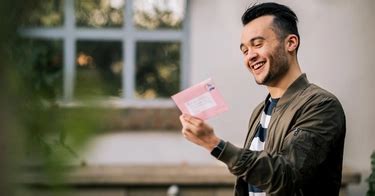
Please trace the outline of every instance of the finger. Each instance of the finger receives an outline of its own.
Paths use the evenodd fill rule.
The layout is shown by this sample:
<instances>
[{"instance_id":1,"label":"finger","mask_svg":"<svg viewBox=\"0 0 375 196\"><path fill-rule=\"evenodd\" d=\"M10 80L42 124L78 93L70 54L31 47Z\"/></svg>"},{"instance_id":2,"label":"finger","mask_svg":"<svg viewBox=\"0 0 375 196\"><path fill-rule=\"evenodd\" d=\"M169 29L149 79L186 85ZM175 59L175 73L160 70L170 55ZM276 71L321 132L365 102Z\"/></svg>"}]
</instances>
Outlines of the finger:
<instances>
[{"instance_id":1,"label":"finger","mask_svg":"<svg viewBox=\"0 0 375 196\"><path fill-rule=\"evenodd\" d=\"M190 138L194 135L192 131L189 129L182 129L182 135L186 138Z\"/></svg>"},{"instance_id":2,"label":"finger","mask_svg":"<svg viewBox=\"0 0 375 196\"><path fill-rule=\"evenodd\" d=\"M204 122L204 121L200 119L187 114L183 114L182 117L184 120L188 122L197 127L202 126Z\"/></svg>"},{"instance_id":3,"label":"finger","mask_svg":"<svg viewBox=\"0 0 375 196\"><path fill-rule=\"evenodd\" d=\"M194 130L192 129L197 129L198 127L190 121L184 118L186 117L184 115L180 115L180 120L183 127L184 128Z\"/></svg>"},{"instance_id":4,"label":"finger","mask_svg":"<svg viewBox=\"0 0 375 196\"><path fill-rule=\"evenodd\" d=\"M182 116L181 114L179 118L182 125L183 130L184 129L189 129L187 128L192 127L191 123L187 121L183 118L183 114Z\"/></svg>"},{"instance_id":5,"label":"finger","mask_svg":"<svg viewBox=\"0 0 375 196\"><path fill-rule=\"evenodd\" d=\"M185 136L183 137L189 140L191 140L191 139L196 137L196 136L192 130L188 129L182 129L182 131L181 131L183 136Z\"/></svg>"},{"instance_id":6,"label":"finger","mask_svg":"<svg viewBox=\"0 0 375 196\"><path fill-rule=\"evenodd\" d=\"M184 116L184 114L181 114L179 117L179 118L181 122L181 123L185 121Z\"/></svg>"}]
</instances>

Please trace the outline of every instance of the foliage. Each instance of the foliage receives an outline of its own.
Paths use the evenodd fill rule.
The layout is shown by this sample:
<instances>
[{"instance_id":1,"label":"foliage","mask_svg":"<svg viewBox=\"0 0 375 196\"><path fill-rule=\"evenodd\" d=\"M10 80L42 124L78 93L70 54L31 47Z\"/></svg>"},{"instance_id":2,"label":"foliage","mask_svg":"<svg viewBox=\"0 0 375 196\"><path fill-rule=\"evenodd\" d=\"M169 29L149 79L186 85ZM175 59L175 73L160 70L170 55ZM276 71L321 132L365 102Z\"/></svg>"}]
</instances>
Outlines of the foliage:
<instances>
[{"instance_id":1,"label":"foliage","mask_svg":"<svg viewBox=\"0 0 375 196\"><path fill-rule=\"evenodd\" d=\"M47 27L55 27L60 25L63 24L63 9L64 5L63 4L64 0L44 0L43 3L37 3L33 12L29 12L27 13L28 17L24 18L21 22L22 22L21 25L30 26L38 26L42 25Z\"/></svg>"},{"instance_id":2,"label":"foliage","mask_svg":"<svg viewBox=\"0 0 375 196\"><path fill-rule=\"evenodd\" d=\"M25 86L26 88L31 90L33 95L39 100L45 99L49 102L53 102L56 98L61 96L62 92L62 46L61 48L62 42L58 40L44 41L46 40L38 40L22 39L17 41L16 46L11 48L12 54L10 54L13 59L13 62L18 62L16 65L16 70L23 82L30 86ZM21 56L24 58L19 58Z\"/></svg>"},{"instance_id":3,"label":"foliage","mask_svg":"<svg viewBox=\"0 0 375 196\"><path fill-rule=\"evenodd\" d=\"M84 27L121 27L123 22L123 6L116 7L110 6L110 1L96 0L87 0L85 1L75 1L75 14L77 18L77 26Z\"/></svg>"},{"instance_id":4,"label":"foliage","mask_svg":"<svg viewBox=\"0 0 375 196\"><path fill-rule=\"evenodd\" d=\"M63 174L69 164L85 164L77 153L93 133L101 130L100 120L102 114L90 108L61 108L55 101L62 97L63 75L62 47L63 42L59 40L49 41L24 39L19 36L19 27L29 25L33 26L54 27L64 24L63 9L63 1L41 0L28 1L18 0L2 0L0 7L0 88L2 92L0 96L0 145L0 173L4 174L0 178L0 195L15 195L20 185L11 186L8 180L18 176L25 168L38 168L39 176L53 184L60 184L64 179ZM180 83L179 61L181 48L179 43L146 43L140 42L137 48L137 62L137 92L144 97L167 97L178 91ZM155 28L181 28L181 20L175 18L170 11L155 9L156 17L143 12L138 14L143 21ZM122 14L111 7L104 10L112 13L114 20L101 26L118 26L117 19L119 14L122 21ZM111 91L110 94L117 92L118 86L111 86L114 88L103 88ZM91 87L85 84L83 89L74 89L78 92L84 92ZM115 79L115 83L120 85L120 77ZM77 25L85 26L82 21L78 20ZM141 25L137 22L139 26L147 29L147 25ZM95 1L85 1L87 5ZM107 79L114 75L105 75Z\"/></svg>"},{"instance_id":5,"label":"foliage","mask_svg":"<svg viewBox=\"0 0 375 196\"><path fill-rule=\"evenodd\" d=\"M372 173L370 175L368 179L369 185L369 189L367 193L367 196L375 196L375 151L374 151L371 156Z\"/></svg>"},{"instance_id":6,"label":"foliage","mask_svg":"<svg viewBox=\"0 0 375 196\"><path fill-rule=\"evenodd\" d=\"M5 175L0 176L0 195L17 195L17 191L21 188L19 184L9 186L15 182L9 182L9 179L17 179L18 175L22 175L21 171L27 171L31 168L38 168L38 174L52 184L60 184L64 179L63 173L69 164L83 163L77 152L85 143L91 134L99 130L98 120L100 116L89 108L84 108L77 110L72 110L68 108L60 108L55 102L61 93L62 66L57 63L61 57L57 55L59 51L51 51L43 44L36 44L36 42L20 38L17 32L20 25L25 23L29 16L31 11L39 6L42 1L31 1L13 0L11 1L2 1L0 13L1 26L0 55L1 62L0 67L0 81L2 92L0 96L0 105L2 109L0 115L0 144L2 148L0 155L0 172Z\"/></svg>"},{"instance_id":7,"label":"foliage","mask_svg":"<svg viewBox=\"0 0 375 196\"><path fill-rule=\"evenodd\" d=\"M137 93L144 98L168 97L178 92L180 83L180 64L179 66L180 58L180 44L172 42L163 43L159 42L155 43L156 42L140 42L137 46L137 53L136 57L137 67L136 77L137 87Z\"/></svg>"},{"instance_id":8,"label":"foliage","mask_svg":"<svg viewBox=\"0 0 375 196\"><path fill-rule=\"evenodd\" d=\"M135 11L135 22L137 27L141 29L154 29L158 28L163 29L178 29L182 28L182 20L178 18L175 17L173 12L169 10L162 10L156 6L153 7L153 12L139 11Z\"/></svg>"},{"instance_id":9,"label":"foliage","mask_svg":"<svg viewBox=\"0 0 375 196\"><path fill-rule=\"evenodd\" d=\"M106 96L121 96L122 76L122 53L121 55L122 47L121 42L117 41L84 41L77 41L77 50L78 52L76 72L75 98L82 99L89 98L86 96L90 96L95 99L96 98Z\"/></svg>"}]
</instances>

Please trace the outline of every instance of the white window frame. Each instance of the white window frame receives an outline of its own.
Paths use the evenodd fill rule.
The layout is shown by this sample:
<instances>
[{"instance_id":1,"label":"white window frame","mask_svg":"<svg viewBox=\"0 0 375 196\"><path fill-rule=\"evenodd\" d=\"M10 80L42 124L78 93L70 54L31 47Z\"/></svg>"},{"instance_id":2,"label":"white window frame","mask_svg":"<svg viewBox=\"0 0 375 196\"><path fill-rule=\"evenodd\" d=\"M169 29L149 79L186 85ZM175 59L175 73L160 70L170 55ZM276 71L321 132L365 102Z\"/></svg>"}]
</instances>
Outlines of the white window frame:
<instances>
[{"instance_id":1,"label":"white window frame","mask_svg":"<svg viewBox=\"0 0 375 196\"><path fill-rule=\"evenodd\" d=\"M125 25L121 28L86 28L76 27L74 5L74 0L64 0L64 24L60 27L53 28L43 27L23 28L19 30L23 37L56 40L63 40L63 96L59 103L64 106L74 106L87 105L88 103L81 102L74 99L74 90L76 71L75 61L76 57L76 41L78 40L122 41L124 67L122 75L122 86L123 96L118 99L108 99L93 103L97 106L112 107L174 107L174 103L169 99L163 99L161 98L149 100L140 99L135 97L135 67L136 43L139 41L159 41L163 42L174 41L180 42L181 46L180 55L180 89L185 89L188 85L189 71L188 67L189 63L189 41L190 17L189 0L186 0L185 11L182 29L178 30L140 30L135 27L133 20L133 0L126 0L125 7L124 21Z\"/></svg>"}]
</instances>

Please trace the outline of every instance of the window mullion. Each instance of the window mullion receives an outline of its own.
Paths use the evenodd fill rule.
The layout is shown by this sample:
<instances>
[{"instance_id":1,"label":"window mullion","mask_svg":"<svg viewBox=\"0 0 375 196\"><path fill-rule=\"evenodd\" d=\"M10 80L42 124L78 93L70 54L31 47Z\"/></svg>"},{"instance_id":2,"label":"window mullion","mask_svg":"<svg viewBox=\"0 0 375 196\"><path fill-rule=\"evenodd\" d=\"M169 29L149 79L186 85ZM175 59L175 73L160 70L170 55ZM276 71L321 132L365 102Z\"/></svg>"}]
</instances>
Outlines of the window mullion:
<instances>
[{"instance_id":1,"label":"window mullion","mask_svg":"<svg viewBox=\"0 0 375 196\"><path fill-rule=\"evenodd\" d=\"M74 89L75 79L75 53L76 49L75 42L74 28L75 24L74 3L74 0L64 0L64 18L65 16L64 25L64 66L63 86L64 92L64 102L68 102L73 100Z\"/></svg>"},{"instance_id":2,"label":"window mullion","mask_svg":"<svg viewBox=\"0 0 375 196\"><path fill-rule=\"evenodd\" d=\"M124 32L123 47L124 48L123 52L124 58L123 81L123 90L124 94L123 99L126 100L131 100L135 98L134 91L135 93L135 45L136 39L135 41L133 22L132 18L133 12L133 0L129 0L126 2L125 9L124 20L125 24L123 28Z\"/></svg>"},{"instance_id":3,"label":"window mullion","mask_svg":"<svg viewBox=\"0 0 375 196\"><path fill-rule=\"evenodd\" d=\"M182 36L183 34L181 41L182 45L180 53L181 54L181 58L180 63L181 61L180 74L180 89L184 89L188 87L189 85L190 72L188 71L190 70L188 66L190 66L189 56L190 54L189 36L190 34L189 30L190 28L190 5L188 0L186 2L185 15L182 27L183 27L182 32Z\"/></svg>"},{"instance_id":4,"label":"window mullion","mask_svg":"<svg viewBox=\"0 0 375 196\"><path fill-rule=\"evenodd\" d=\"M183 39L184 33L181 31L160 30L154 30L152 31L137 31L136 35L135 35L137 40L146 41L179 41Z\"/></svg>"}]
</instances>

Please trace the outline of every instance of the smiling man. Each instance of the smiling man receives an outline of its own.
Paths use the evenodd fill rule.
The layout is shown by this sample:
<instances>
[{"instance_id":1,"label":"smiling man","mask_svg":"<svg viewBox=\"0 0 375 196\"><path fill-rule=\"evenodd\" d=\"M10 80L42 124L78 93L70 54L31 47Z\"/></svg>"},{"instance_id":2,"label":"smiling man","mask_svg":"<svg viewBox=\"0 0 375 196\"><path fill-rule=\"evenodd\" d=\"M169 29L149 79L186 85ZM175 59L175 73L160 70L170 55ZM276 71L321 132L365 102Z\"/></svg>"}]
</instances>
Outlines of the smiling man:
<instances>
[{"instance_id":1,"label":"smiling man","mask_svg":"<svg viewBox=\"0 0 375 196\"><path fill-rule=\"evenodd\" d=\"M239 196L285 195L290 196L322 195L337 196L340 188L344 142L346 129L344 112L340 103L336 97L327 91L313 84L308 82L306 75L302 73L297 58L297 53L300 41L297 25L298 18L291 9L283 5L272 3L263 3L248 8L242 16L243 29L241 39L240 49L243 54L244 64L254 77L257 84L263 85L268 89L269 93L265 100L255 108L250 118L248 134L243 147L237 147L230 143L223 140L216 136L212 127L200 119L184 114L179 117L182 124L182 133L186 139L205 148L215 157L226 164L230 172L237 177L234 195Z\"/></svg>"}]
</instances>

